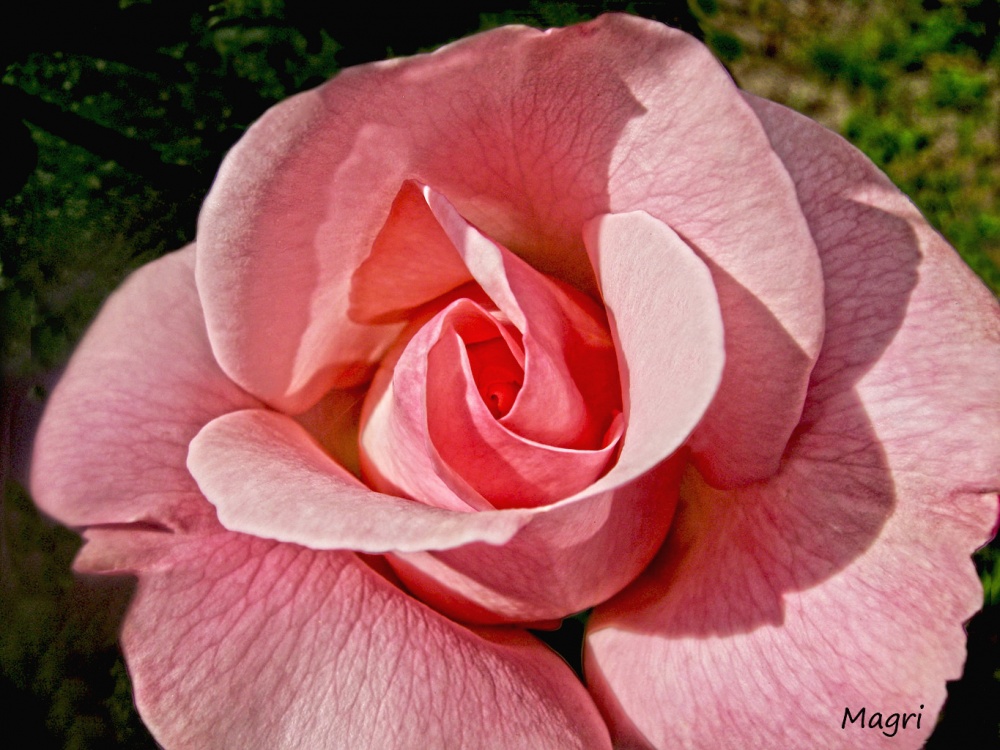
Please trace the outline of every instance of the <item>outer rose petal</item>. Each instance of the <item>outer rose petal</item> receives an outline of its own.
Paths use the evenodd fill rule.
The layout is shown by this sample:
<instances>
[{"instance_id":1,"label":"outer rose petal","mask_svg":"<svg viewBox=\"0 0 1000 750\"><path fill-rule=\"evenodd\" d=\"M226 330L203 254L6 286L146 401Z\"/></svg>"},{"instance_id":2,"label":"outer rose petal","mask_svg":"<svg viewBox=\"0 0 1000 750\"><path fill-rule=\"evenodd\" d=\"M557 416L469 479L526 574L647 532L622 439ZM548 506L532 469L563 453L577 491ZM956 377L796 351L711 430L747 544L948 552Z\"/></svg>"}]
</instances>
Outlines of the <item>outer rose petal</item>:
<instances>
[{"instance_id":1,"label":"outer rose petal","mask_svg":"<svg viewBox=\"0 0 1000 750\"><path fill-rule=\"evenodd\" d=\"M1000 321L995 301L909 203L860 153L822 127L772 103L750 99L789 170L822 254L826 282L827 330L824 352L815 369L803 419L777 477L730 494L710 489L692 469L684 483L677 519L662 555L638 583L595 613L587 640L587 679L619 743L630 746L705 748L758 747L921 747L945 698L945 680L959 677L964 656L962 623L981 605L981 588L968 557L996 523L1000 459L1000 405L998 401ZM923 713L920 729L913 716L891 741L879 730L843 724L847 707L854 715L863 706L868 714Z\"/></svg>"},{"instance_id":2,"label":"outer rose petal","mask_svg":"<svg viewBox=\"0 0 1000 750\"><path fill-rule=\"evenodd\" d=\"M373 491L329 457L301 426L285 415L265 410L246 410L225 415L209 423L191 443L187 464L206 497L215 505L222 524L228 529L270 539L304 544L315 549L348 549L375 554L393 550L446 549L477 541L504 545L529 518L512 514L500 516L495 512L469 513L452 511Z\"/></svg>"},{"instance_id":3,"label":"outer rose petal","mask_svg":"<svg viewBox=\"0 0 1000 750\"><path fill-rule=\"evenodd\" d=\"M693 440L700 466L714 482L733 486L772 474L800 414L807 382L822 335L821 277L814 247L789 180L758 122L721 66L704 47L682 33L635 17L607 15L590 24L543 33L510 26L463 40L429 55L349 69L322 87L278 105L253 126L226 159L199 221L198 279L214 350L225 372L251 392L283 411L304 411L328 389L363 381L399 328L367 325L350 317L351 278L368 256L402 184L411 179L433 187L483 234L524 258L535 268L593 292L597 286L581 241L582 226L596 215L643 209L671 227L704 257L712 270L726 321L727 368L721 391ZM413 275L406 263L395 267L403 279Z\"/></svg>"},{"instance_id":4,"label":"outer rose petal","mask_svg":"<svg viewBox=\"0 0 1000 750\"><path fill-rule=\"evenodd\" d=\"M609 173L610 213L643 210L667 224L705 258L712 271L726 327L726 368L719 392L691 440L698 468L717 486L735 486L768 477L776 471L786 443L800 416L810 373L823 337L822 274L813 241L796 200L792 182L770 147L767 136L728 75L704 45L675 30L633 20L632 36L648 35L641 54L627 38L617 42L632 61L628 88L644 108L644 116L627 122L613 151Z\"/></svg>"},{"instance_id":5,"label":"outer rose petal","mask_svg":"<svg viewBox=\"0 0 1000 750\"><path fill-rule=\"evenodd\" d=\"M210 508L184 466L189 442L208 421L228 411L261 406L259 402L238 388L221 372L212 355L194 282L194 245L141 268L106 302L51 396L35 442L31 472L31 487L35 500L43 510L71 527L140 522L179 531L219 527Z\"/></svg>"},{"instance_id":6,"label":"outer rose petal","mask_svg":"<svg viewBox=\"0 0 1000 750\"><path fill-rule=\"evenodd\" d=\"M535 622L561 618L608 598L638 574L655 552L667 530L676 498L676 461L615 487L541 508L466 513L446 510L369 490L330 459L292 419L272 412L252 409L216 418L193 440L188 463L203 492L217 507L220 522L227 528L271 539L305 544L314 549L349 549L376 554L393 550L411 555L396 556L409 573L407 584L419 589L423 598L463 620L491 624L503 622Z\"/></svg>"},{"instance_id":7,"label":"outer rose petal","mask_svg":"<svg viewBox=\"0 0 1000 750\"><path fill-rule=\"evenodd\" d=\"M123 630L123 646L133 677L136 703L148 727L160 743L172 750L215 748L388 748L417 746L435 748L610 748L606 728L581 684L561 659L529 635L518 631L473 631L451 622L410 597L349 552L320 552L224 532L206 537L180 537L154 567L140 570L138 588ZM102 531L103 535L129 536L132 532Z\"/></svg>"}]
</instances>

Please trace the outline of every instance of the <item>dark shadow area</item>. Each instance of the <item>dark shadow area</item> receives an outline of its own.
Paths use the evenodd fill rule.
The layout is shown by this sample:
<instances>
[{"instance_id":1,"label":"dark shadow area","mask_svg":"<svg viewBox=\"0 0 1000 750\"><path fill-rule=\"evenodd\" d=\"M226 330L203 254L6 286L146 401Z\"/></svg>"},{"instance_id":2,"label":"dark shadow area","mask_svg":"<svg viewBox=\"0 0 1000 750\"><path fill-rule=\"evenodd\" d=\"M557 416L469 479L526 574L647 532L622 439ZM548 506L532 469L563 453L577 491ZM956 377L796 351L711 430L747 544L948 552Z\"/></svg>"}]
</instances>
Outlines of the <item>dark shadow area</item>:
<instances>
[{"instance_id":1,"label":"dark shadow area","mask_svg":"<svg viewBox=\"0 0 1000 750\"><path fill-rule=\"evenodd\" d=\"M117 642L118 630L136 583L128 577L75 576L69 572L70 560L80 541L76 535L39 517L26 495L14 483L7 484L3 502L3 542L0 546L0 694L8 730L29 742L32 747L148 750L157 747L133 709L128 675Z\"/></svg>"},{"instance_id":2,"label":"dark shadow area","mask_svg":"<svg viewBox=\"0 0 1000 750\"><path fill-rule=\"evenodd\" d=\"M530 632L561 656L580 679L584 679L582 666L583 644L585 625L588 613L565 619L557 630L531 630Z\"/></svg>"},{"instance_id":3,"label":"dark shadow area","mask_svg":"<svg viewBox=\"0 0 1000 750\"><path fill-rule=\"evenodd\" d=\"M925 750L951 750L956 747L979 748L1000 748L1000 720L997 716L997 708L1000 704L1000 682L996 677L1000 660L1000 608L993 604L979 612L967 625L968 651L964 672L961 679L948 683L948 697L941 720L925 746Z\"/></svg>"},{"instance_id":4,"label":"dark shadow area","mask_svg":"<svg viewBox=\"0 0 1000 750\"><path fill-rule=\"evenodd\" d=\"M711 637L751 631L764 624L779 625L783 620L783 595L815 586L849 565L874 543L895 505L895 489L880 441L853 386L877 362L903 323L921 257L916 238L905 221L862 204L841 200L826 211L847 226L880 228L881 236L868 236L866 249L858 253L847 232L842 247L825 250L827 330L822 353L814 369L802 418L787 448L780 473L769 481L730 491L713 490L690 471L681 490L681 503L663 551L641 580L608 606L615 611L632 611L656 592L672 590L670 608L649 620L650 631L672 636Z\"/></svg>"}]
</instances>

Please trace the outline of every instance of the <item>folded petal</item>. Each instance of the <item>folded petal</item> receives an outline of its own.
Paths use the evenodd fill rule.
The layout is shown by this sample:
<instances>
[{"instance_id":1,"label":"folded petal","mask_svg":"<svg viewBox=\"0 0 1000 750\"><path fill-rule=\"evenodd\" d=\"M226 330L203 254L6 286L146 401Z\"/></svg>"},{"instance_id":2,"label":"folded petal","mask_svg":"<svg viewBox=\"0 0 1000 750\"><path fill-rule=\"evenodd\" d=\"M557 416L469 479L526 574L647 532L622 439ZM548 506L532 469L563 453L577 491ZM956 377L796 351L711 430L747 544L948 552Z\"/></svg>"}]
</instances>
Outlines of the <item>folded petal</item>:
<instances>
[{"instance_id":1,"label":"folded petal","mask_svg":"<svg viewBox=\"0 0 1000 750\"><path fill-rule=\"evenodd\" d=\"M389 494L403 496L435 507L461 511L490 509L494 507L441 457L429 433L427 384L431 375L430 354L444 336L453 335L456 328L485 330L499 335L495 321L480 307L469 299L461 299L451 304L418 330L409 341L401 341L399 354L392 352L377 374L362 412L360 446L364 475L373 488ZM446 409L461 408L461 404L447 403L433 408Z\"/></svg>"},{"instance_id":2,"label":"folded petal","mask_svg":"<svg viewBox=\"0 0 1000 750\"><path fill-rule=\"evenodd\" d=\"M726 72L703 45L679 31L633 19L623 19L613 27L616 64L632 67L625 78L644 115L627 123L613 152L609 174L609 212L644 210L672 228L705 259L713 275L726 327L726 367L718 394L691 442L699 468L714 485L732 487L773 475L801 413L809 377L823 338L823 278L815 246L796 199L793 184L759 122Z\"/></svg>"},{"instance_id":3,"label":"folded petal","mask_svg":"<svg viewBox=\"0 0 1000 750\"><path fill-rule=\"evenodd\" d=\"M518 623L530 624L562 619L608 599L636 577L650 561L662 543L673 516L678 487L679 460L668 460L634 479L609 489L585 490L567 501L536 509L492 511L499 515L517 514L527 521L502 547L479 541L440 551L397 552L387 555L387 560L410 591L439 610L460 621L484 624Z\"/></svg>"},{"instance_id":4,"label":"folded petal","mask_svg":"<svg viewBox=\"0 0 1000 750\"><path fill-rule=\"evenodd\" d=\"M214 506L224 527L260 537L298 543L316 549L346 549L377 554L392 550L445 549L475 541L503 545L527 520L515 515L500 516L494 512L473 513L451 510L373 491L327 455L308 432L290 417L266 410L247 410L228 414L209 423L191 443L187 464L202 491Z\"/></svg>"},{"instance_id":5,"label":"folded petal","mask_svg":"<svg viewBox=\"0 0 1000 750\"><path fill-rule=\"evenodd\" d=\"M303 411L330 389L363 382L398 332L390 310L364 308L354 277L372 278L362 265L383 255L375 245L392 235L403 208L394 204L408 179L431 186L484 235L527 261L532 267L592 294L597 283L582 243L582 226L595 215L644 209L674 229L708 260L727 321L727 348L732 352L721 393L696 443L703 469L718 482L736 484L772 473L800 413L804 390L822 332L821 280L813 246L789 181L758 123L719 64L689 36L637 18L609 15L589 24L545 33L510 26L449 45L434 54L349 69L322 87L278 105L253 126L226 159L199 221L198 279L213 347L224 370L247 390L282 411ZM417 283L418 297L458 283L461 275L448 263L429 265L441 282ZM390 277L414 279L416 267L391 252ZM761 362L780 362L781 377L765 376Z\"/></svg>"},{"instance_id":6,"label":"folded petal","mask_svg":"<svg viewBox=\"0 0 1000 750\"><path fill-rule=\"evenodd\" d=\"M390 357L373 384L372 393L362 417L361 440L364 476L375 490L405 497L437 507L461 511L546 505L568 497L596 481L616 450L622 419L602 430L610 434L604 444L593 450L564 448L537 443L510 431L486 404L498 409L499 399L487 391L509 385L502 397L515 401L524 374L512 352L500 323L472 300L461 299L448 306L407 342L399 359ZM478 364L486 370L476 374L471 360L486 347L505 352L504 363Z\"/></svg>"},{"instance_id":7,"label":"folded petal","mask_svg":"<svg viewBox=\"0 0 1000 750\"><path fill-rule=\"evenodd\" d=\"M621 483L624 477L634 477L670 455L698 425L717 392L726 357L718 299L706 266L671 228L644 212L599 216L586 225L583 237L600 286L618 355L618 368L623 387L623 405L627 429L622 451L615 466L591 491Z\"/></svg>"},{"instance_id":8,"label":"folded petal","mask_svg":"<svg viewBox=\"0 0 1000 750\"><path fill-rule=\"evenodd\" d=\"M137 522L184 532L206 525L217 528L212 507L204 501L185 465L189 441L209 420L228 411L260 406L259 402L234 385L216 365L207 338L194 280L194 246L189 247L137 270L106 303L76 351L47 405L34 448L30 486L39 507L70 527Z\"/></svg>"},{"instance_id":9,"label":"folded petal","mask_svg":"<svg viewBox=\"0 0 1000 750\"><path fill-rule=\"evenodd\" d=\"M910 204L867 159L835 135L778 105L749 99L793 178L823 260L827 327L823 353L815 368L803 417L777 475L765 482L728 492L711 488L693 468L687 471L672 533L656 562L635 585L594 613L587 638L586 666L589 684L619 744L646 747L844 747L923 746L945 697L945 681L960 676L964 657L963 622L982 604L982 590L968 556L995 528L1000 480L1000 401L995 387L1000 377L1000 318L996 302ZM894 739L886 740L892 714L909 715L905 730L900 715ZM849 718L866 708L867 728ZM869 728L878 712L884 728Z\"/></svg>"},{"instance_id":10,"label":"folded petal","mask_svg":"<svg viewBox=\"0 0 1000 750\"><path fill-rule=\"evenodd\" d=\"M391 562L410 588L452 616L481 623L530 622L560 618L604 600L632 580L649 561L666 533L676 500L677 468L685 454L667 460L682 446L712 398L723 368L722 324L709 270L670 229L646 214L603 217L588 226L587 243L592 252L619 357L626 425L617 462L594 485L550 506L460 513L369 491L343 470L290 418L262 410L239 412L213 421L192 443L188 466L228 529L324 549L350 549L375 553L394 551Z\"/></svg>"},{"instance_id":11,"label":"folded petal","mask_svg":"<svg viewBox=\"0 0 1000 750\"><path fill-rule=\"evenodd\" d=\"M417 744L429 747L610 748L606 728L581 684L560 658L523 631L467 630L423 606L350 552L322 552L224 532L206 537L182 537L156 568L138 570L139 583L122 635L140 715L158 742L169 748L244 748L403 747Z\"/></svg>"}]
</instances>

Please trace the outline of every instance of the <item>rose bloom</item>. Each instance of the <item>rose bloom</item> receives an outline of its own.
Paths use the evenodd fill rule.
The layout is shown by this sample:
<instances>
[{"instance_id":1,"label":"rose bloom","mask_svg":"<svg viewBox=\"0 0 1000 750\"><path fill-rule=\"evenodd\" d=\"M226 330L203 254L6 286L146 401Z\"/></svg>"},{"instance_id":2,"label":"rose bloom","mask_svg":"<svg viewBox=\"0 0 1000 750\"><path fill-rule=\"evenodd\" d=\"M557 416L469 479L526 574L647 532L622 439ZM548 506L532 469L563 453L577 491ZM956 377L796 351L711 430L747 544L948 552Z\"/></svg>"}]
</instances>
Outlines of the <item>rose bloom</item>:
<instances>
[{"instance_id":1,"label":"rose bloom","mask_svg":"<svg viewBox=\"0 0 1000 750\"><path fill-rule=\"evenodd\" d=\"M547 32L508 26L455 43L432 54L357 67L270 110L228 155L200 214L197 243L138 270L104 306L51 397L34 449L31 486L41 509L85 534L78 571L135 574L139 584L121 633L139 712L166 748L709 748L882 747L890 730L897 748L922 745L964 660L964 624L983 597L969 554L987 539L997 519L1000 318L995 300L887 178L847 142L800 115L739 91L704 46L682 33L635 17L606 16L593 23ZM589 607L582 680L527 628L548 628Z\"/></svg>"}]
</instances>

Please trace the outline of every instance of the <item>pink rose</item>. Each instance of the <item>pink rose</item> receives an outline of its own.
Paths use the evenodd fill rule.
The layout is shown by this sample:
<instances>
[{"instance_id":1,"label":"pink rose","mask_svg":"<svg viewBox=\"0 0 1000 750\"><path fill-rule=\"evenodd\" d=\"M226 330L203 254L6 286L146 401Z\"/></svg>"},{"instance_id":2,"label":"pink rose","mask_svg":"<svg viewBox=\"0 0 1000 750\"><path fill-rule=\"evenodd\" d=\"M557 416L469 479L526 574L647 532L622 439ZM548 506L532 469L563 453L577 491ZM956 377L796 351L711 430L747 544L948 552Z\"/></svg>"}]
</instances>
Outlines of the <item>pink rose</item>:
<instances>
[{"instance_id":1,"label":"pink rose","mask_svg":"<svg viewBox=\"0 0 1000 750\"><path fill-rule=\"evenodd\" d=\"M139 584L122 635L140 712L167 748L473 747L837 747L920 746L965 658L962 625L982 601L969 553L986 540L997 518L1000 314L992 297L890 182L845 141L791 111L740 92L704 47L683 33L628 16L606 16L591 24L543 33L508 26L425 55L355 68L270 110L229 154L201 213L197 244L140 269L105 305L52 397L36 442L31 488L44 511L85 532L79 571L136 574ZM594 606L585 639L585 684L525 627L545 627Z\"/></svg>"}]
</instances>

